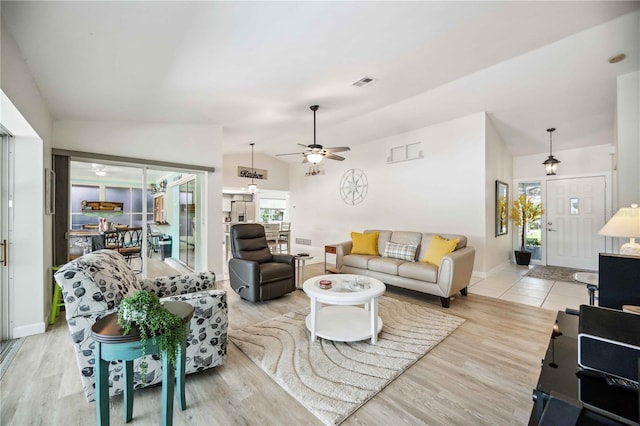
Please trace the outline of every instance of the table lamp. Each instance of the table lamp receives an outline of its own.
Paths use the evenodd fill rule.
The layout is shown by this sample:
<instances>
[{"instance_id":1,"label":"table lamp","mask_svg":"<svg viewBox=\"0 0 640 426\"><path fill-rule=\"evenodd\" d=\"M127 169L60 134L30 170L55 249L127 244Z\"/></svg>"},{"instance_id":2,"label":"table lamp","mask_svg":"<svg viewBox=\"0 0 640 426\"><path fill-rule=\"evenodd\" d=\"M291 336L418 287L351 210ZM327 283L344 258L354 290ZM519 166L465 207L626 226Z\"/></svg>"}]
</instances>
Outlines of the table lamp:
<instances>
[{"instance_id":1,"label":"table lamp","mask_svg":"<svg viewBox=\"0 0 640 426\"><path fill-rule=\"evenodd\" d=\"M635 242L635 238L640 238L640 209L637 204L632 204L631 207L626 207L620 208L616 214L604 225L598 233L600 235L625 238L630 238L629 242L622 245L620 249L620 254L640 256L640 244Z\"/></svg>"}]
</instances>

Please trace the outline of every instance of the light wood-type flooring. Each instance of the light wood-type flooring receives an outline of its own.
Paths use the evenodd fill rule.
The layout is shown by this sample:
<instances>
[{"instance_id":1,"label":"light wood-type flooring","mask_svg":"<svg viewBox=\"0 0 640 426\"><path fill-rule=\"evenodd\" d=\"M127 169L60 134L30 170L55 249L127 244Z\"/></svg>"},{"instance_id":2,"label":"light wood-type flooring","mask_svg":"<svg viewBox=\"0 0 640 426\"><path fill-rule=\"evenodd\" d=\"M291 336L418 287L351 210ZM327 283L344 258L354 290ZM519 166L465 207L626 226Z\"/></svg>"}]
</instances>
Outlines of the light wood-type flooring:
<instances>
[{"instance_id":1,"label":"light wood-type flooring","mask_svg":"<svg viewBox=\"0 0 640 426\"><path fill-rule=\"evenodd\" d=\"M462 326L347 419L343 425L522 425L527 424L532 406L531 394L540 372L540 361L545 353L555 316L553 311L474 294L464 297L458 296L445 311L467 319ZM81 390L79 373L65 319L62 314L46 334L28 337L0 383L0 425L89 425L95 423L95 404L87 402ZM186 377L187 408L184 412L174 409L174 425L315 425L321 423L233 345L229 343L227 364ZM308 306L308 298L299 290L273 301L256 304L242 301L223 280L217 284L228 291L230 328L238 328ZM160 422L161 387L154 387L135 391L133 425L154 425ZM438 298L388 287L387 296L443 311ZM111 399L111 425L123 424L122 397ZM321 274L322 264L308 266L305 270L307 276Z\"/></svg>"}]
</instances>

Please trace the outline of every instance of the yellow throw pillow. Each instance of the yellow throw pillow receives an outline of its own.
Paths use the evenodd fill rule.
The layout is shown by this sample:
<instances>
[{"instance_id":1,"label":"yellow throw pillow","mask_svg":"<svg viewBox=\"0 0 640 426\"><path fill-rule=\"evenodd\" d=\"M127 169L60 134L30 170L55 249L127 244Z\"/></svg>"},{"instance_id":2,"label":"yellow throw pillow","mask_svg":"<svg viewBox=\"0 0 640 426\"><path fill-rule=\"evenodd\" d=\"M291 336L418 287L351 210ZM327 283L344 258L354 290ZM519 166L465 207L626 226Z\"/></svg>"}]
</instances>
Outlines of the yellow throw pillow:
<instances>
[{"instance_id":1,"label":"yellow throw pillow","mask_svg":"<svg viewBox=\"0 0 640 426\"><path fill-rule=\"evenodd\" d=\"M355 254L372 255L376 256L379 255L378 250L378 242L379 232L376 232L364 234L355 232L351 232L351 237L353 244L351 254Z\"/></svg>"},{"instance_id":2,"label":"yellow throw pillow","mask_svg":"<svg viewBox=\"0 0 640 426\"><path fill-rule=\"evenodd\" d=\"M426 253L424 257L420 262L432 264L436 266L439 266L442 258L447 254L453 252L455 248L459 241L459 239L455 239L449 240L443 238L438 235L434 235L430 243Z\"/></svg>"}]
</instances>

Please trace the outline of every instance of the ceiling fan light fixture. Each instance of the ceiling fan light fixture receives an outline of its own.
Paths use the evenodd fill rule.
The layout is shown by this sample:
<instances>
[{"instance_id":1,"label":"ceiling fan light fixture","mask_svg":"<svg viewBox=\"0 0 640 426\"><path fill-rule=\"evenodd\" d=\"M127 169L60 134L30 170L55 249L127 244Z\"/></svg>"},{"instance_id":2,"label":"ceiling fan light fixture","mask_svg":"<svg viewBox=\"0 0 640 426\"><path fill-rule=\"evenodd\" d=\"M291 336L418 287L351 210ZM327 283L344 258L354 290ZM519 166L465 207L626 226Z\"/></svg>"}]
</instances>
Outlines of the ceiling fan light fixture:
<instances>
[{"instance_id":1,"label":"ceiling fan light fixture","mask_svg":"<svg viewBox=\"0 0 640 426\"><path fill-rule=\"evenodd\" d=\"M307 160L311 163L315 165L321 162L323 158L323 155L319 153L314 152L307 155Z\"/></svg>"},{"instance_id":2,"label":"ceiling fan light fixture","mask_svg":"<svg viewBox=\"0 0 640 426\"><path fill-rule=\"evenodd\" d=\"M106 176L107 173L106 172L102 170L99 170L95 172L96 175L101 177Z\"/></svg>"}]
</instances>

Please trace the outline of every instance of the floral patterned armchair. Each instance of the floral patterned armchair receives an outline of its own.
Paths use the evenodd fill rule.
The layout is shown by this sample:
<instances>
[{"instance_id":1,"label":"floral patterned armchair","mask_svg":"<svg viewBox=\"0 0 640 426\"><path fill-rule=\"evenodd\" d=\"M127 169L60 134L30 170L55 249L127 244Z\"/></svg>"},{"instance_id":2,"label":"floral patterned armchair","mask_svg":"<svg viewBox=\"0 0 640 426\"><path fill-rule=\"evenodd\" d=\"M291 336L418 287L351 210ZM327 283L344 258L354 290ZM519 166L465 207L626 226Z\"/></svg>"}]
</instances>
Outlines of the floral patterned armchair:
<instances>
[{"instance_id":1,"label":"floral patterned armchair","mask_svg":"<svg viewBox=\"0 0 640 426\"><path fill-rule=\"evenodd\" d=\"M138 280L122 255L112 250L99 250L81 257L63 266L54 276L62 291L67 321L73 342L86 398L90 401L95 399L94 365L95 361L94 349L95 345L90 329L98 319L117 310L119 304L123 297L142 289L154 292L163 300L178 300L194 305L194 315L190 322L186 353L186 375L223 364L227 356L227 330L228 326L226 292L215 288L215 274L211 272L189 274ZM159 355L150 355L145 358L148 365L144 386L149 386L160 382L162 377L162 361ZM111 363L109 371L109 395L121 394L123 390L123 364L118 361ZM134 360L134 388L142 387L139 365L142 359Z\"/></svg>"}]
</instances>

